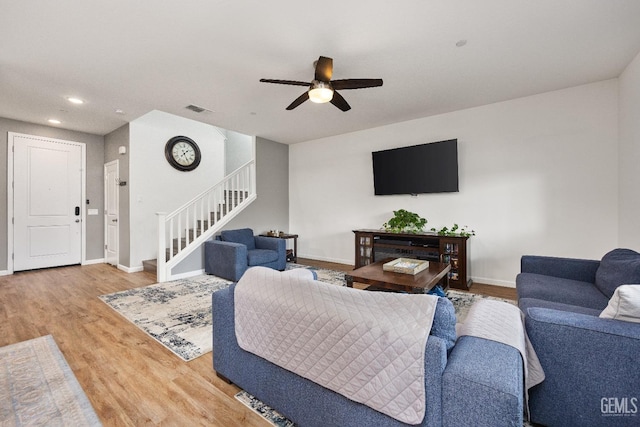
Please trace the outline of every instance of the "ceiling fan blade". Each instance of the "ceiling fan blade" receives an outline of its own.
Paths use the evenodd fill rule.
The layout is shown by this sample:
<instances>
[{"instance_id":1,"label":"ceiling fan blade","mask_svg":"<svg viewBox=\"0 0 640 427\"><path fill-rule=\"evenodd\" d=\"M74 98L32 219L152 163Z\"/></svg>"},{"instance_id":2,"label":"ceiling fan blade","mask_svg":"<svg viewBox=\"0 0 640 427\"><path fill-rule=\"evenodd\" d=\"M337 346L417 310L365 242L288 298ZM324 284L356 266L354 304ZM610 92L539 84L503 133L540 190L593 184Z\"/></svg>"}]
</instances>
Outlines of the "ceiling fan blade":
<instances>
[{"instance_id":1,"label":"ceiling fan blade","mask_svg":"<svg viewBox=\"0 0 640 427\"><path fill-rule=\"evenodd\" d=\"M301 86L305 86L309 87L311 83L305 82L287 80L267 79L260 79L260 82L273 83L277 84L292 85Z\"/></svg>"},{"instance_id":2,"label":"ceiling fan blade","mask_svg":"<svg viewBox=\"0 0 640 427\"><path fill-rule=\"evenodd\" d=\"M333 97L331 101L330 102L335 106L344 112L345 112L351 109L350 105L347 102L339 93L334 90Z\"/></svg>"},{"instance_id":3,"label":"ceiling fan blade","mask_svg":"<svg viewBox=\"0 0 640 427\"><path fill-rule=\"evenodd\" d=\"M326 82L330 82L332 75L332 69L333 67L332 62L332 58L324 57L325 56L320 56L316 64L315 73L315 80Z\"/></svg>"},{"instance_id":4,"label":"ceiling fan blade","mask_svg":"<svg viewBox=\"0 0 640 427\"><path fill-rule=\"evenodd\" d=\"M297 107L309 99L309 97L308 92L305 92L295 100L287 107L286 106L286 110L291 110Z\"/></svg>"},{"instance_id":5,"label":"ceiling fan blade","mask_svg":"<svg viewBox=\"0 0 640 427\"><path fill-rule=\"evenodd\" d=\"M343 79L341 80L335 80L331 82L332 87L336 90L355 89L375 87L383 86L383 79Z\"/></svg>"}]
</instances>

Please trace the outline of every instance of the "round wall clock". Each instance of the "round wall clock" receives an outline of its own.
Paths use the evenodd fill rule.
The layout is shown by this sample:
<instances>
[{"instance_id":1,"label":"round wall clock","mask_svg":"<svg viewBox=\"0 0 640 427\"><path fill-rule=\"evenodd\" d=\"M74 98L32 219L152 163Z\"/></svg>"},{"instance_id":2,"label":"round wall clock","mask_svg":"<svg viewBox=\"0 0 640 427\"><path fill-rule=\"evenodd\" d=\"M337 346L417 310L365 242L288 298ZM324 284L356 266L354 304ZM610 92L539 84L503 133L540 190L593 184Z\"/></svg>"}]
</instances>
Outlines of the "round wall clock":
<instances>
[{"instance_id":1,"label":"round wall clock","mask_svg":"<svg viewBox=\"0 0 640 427\"><path fill-rule=\"evenodd\" d=\"M201 160L201 153L197 144L191 139L185 136L176 136L168 140L165 146L165 156L170 165L176 169L182 171L190 171L195 169L199 164Z\"/></svg>"}]
</instances>

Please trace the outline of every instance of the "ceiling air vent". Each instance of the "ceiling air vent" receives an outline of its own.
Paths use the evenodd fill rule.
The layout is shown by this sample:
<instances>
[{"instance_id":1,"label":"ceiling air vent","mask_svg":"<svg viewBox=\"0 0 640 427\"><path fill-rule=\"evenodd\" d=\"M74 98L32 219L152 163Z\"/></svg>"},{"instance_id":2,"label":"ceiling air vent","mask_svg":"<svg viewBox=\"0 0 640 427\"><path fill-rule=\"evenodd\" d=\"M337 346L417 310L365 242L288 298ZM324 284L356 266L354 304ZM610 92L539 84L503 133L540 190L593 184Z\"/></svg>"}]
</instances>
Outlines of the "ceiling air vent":
<instances>
[{"instance_id":1,"label":"ceiling air vent","mask_svg":"<svg viewBox=\"0 0 640 427\"><path fill-rule=\"evenodd\" d=\"M206 113L211 113L214 111L195 105L192 104L185 107L187 109L193 111L197 113L201 113L208 112Z\"/></svg>"}]
</instances>

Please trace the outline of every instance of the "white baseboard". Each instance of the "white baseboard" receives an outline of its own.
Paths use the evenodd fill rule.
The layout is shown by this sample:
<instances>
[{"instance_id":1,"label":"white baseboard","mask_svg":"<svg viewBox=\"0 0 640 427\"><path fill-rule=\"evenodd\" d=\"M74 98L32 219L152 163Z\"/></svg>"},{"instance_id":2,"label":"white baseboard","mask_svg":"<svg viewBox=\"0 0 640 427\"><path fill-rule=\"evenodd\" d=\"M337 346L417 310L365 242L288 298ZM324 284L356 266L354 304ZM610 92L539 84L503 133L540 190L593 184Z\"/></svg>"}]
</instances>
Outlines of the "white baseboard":
<instances>
[{"instance_id":1,"label":"white baseboard","mask_svg":"<svg viewBox=\"0 0 640 427\"><path fill-rule=\"evenodd\" d=\"M120 270L124 271L128 273L133 273L140 272L144 270L144 268L143 266L135 267L127 267L120 264L118 264L117 267Z\"/></svg>"},{"instance_id":2,"label":"white baseboard","mask_svg":"<svg viewBox=\"0 0 640 427\"><path fill-rule=\"evenodd\" d=\"M13 273L7 270L0 270L0 276L4 276L13 274Z\"/></svg>"},{"instance_id":3,"label":"white baseboard","mask_svg":"<svg viewBox=\"0 0 640 427\"><path fill-rule=\"evenodd\" d=\"M173 275L171 275L168 279L168 281L174 280L178 280L187 278L201 275L205 274L205 270L203 269L199 269L201 270L197 270L189 272L181 273Z\"/></svg>"},{"instance_id":4,"label":"white baseboard","mask_svg":"<svg viewBox=\"0 0 640 427\"><path fill-rule=\"evenodd\" d=\"M98 259L86 260L80 265L87 265L100 264L105 263L105 259L103 258Z\"/></svg>"},{"instance_id":5,"label":"white baseboard","mask_svg":"<svg viewBox=\"0 0 640 427\"><path fill-rule=\"evenodd\" d=\"M511 281L498 280L494 279L487 278L477 277L472 276L471 279L475 282L481 283L483 284L492 285L510 288L515 288L515 282Z\"/></svg>"},{"instance_id":6,"label":"white baseboard","mask_svg":"<svg viewBox=\"0 0 640 427\"><path fill-rule=\"evenodd\" d=\"M305 258L322 261L335 263L348 265L349 266L353 266L353 261L351 260L337 259L335 258L323 257L315 255L310 255L298 254L298 258Z\"/></svg>"}]
</instances>

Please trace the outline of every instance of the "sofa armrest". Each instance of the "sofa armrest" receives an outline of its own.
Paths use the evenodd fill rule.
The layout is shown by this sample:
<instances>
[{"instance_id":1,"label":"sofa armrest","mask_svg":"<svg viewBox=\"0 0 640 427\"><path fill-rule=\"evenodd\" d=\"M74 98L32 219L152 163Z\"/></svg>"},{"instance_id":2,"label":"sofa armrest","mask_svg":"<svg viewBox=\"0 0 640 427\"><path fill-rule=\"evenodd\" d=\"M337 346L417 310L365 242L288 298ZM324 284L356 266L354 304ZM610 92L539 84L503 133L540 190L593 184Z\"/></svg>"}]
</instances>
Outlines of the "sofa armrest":
<instances>
[{"instance_id":1,"label":"sofa armrest","mask_svg":"<svg viewBox=\"0 0 640 427\"><path fill-rule=\"evenodd\" d=\"M205 273L212 274L233 281L238 281L247 269L247 248L244 244L214 240L205 241Z\"/></svg>"},{"instance_id":2,"label":"sofa armrest","mask_svg":"<svg viewBox=\"0 0 640 427\"><path fill-rule=\"evenodd\" d=\"M591 283L595 283L596 272L601 261L570 258L525 255L521 257L521 273L531 273L562 278Z\"/></svg>"},{"instance_id":3,"label":"sofa armrest","mask_svg":"<svg viewBox=\"0 0 640 427\"><path fill-rule=\"evenodd\" d=\"M255 245L257 249L264 249L273 250L279 252L281 252L286 255L286 241L283 239L271 237L261 236L255 236Z\"/></svg>"},{"instance_id":4,"label":"sofa armrest","mask_svg":"<svg viewBox=\"0 0 640 427\"><path fill-rule=\"evenodd\" d=\"M629 345L640 345L640 323L628 322L610 319L605 319L587 314L571 312L539 307L532 307L527 309L525 314L527 333L531 328L531 333L548 338L552 333L566 335L563 340L555 339L560 346L569 343L573 347L589 348L593 343L593 339L604 339L617 341L610 343L618 346L620 340L628 340L622 348L630 348ZM640 354L639 346L637 354Z\"/></svg>"},{"instance_id":5,"label":"sofa armrest","mask_svg":"<svg viewBox=\"0 0 640 427\"><path fill-rule=\"evenodd\" d=\"M216 372L226 378L232 378L233 374L231 361L233 356L233 347L230 343L236 343L235 330L234 307L234 291L236 284L233 284L227 288L217 291L212 294L212 319L213 327L212 331L213 349L213 367Z\"/></svg>"},{"instance_id":6,"label":"sofa armrest","mask_svg":"<svg viewBox=\"0 0 640 427\"><path fill-rule=\"evenodd\" d=\"M586 314L566 312L548 308L533 307L526 310L525 315L526 330L545 373L545 380L530 390L530 405L532 421L546 425L575 425L575 420L594 420L596 425L628 425L615 423L631 421L628 417L608 417L603 413L601 405L603 399L615 398L619 400L638 396L638 385L640 381L640 324L600 318Z\"/></svg>"},{"instance_id":7,"label":"sofa armrest","mask_svg":"<svg viewBox=\"0 0 640 427\"><path fill-rule=\"evenodd\" d=\"M490 425L501 426L521 426L523 421L523 376L522 359L518 350L504 344L472 336L462 336L457 341L450 355L443 377L443 426L450 427Z\"/></svg>"}]
</instances>

